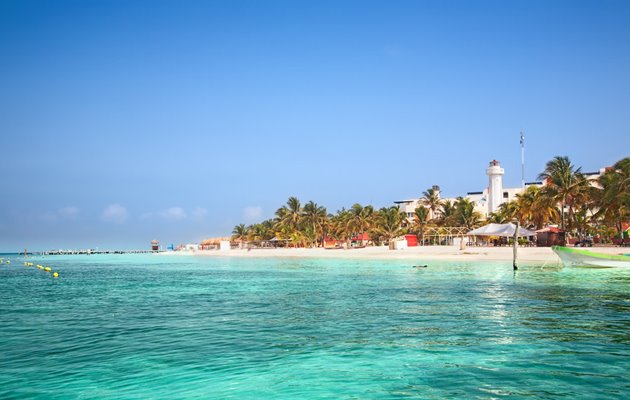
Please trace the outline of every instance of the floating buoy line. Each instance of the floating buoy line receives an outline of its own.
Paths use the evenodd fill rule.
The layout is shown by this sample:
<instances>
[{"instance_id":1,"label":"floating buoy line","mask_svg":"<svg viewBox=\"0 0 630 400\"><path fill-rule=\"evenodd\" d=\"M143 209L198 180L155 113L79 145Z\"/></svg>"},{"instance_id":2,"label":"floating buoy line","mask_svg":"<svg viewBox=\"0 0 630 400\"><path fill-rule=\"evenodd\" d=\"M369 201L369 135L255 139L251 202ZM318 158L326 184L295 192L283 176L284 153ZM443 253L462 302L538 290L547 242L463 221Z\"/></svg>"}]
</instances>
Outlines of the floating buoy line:
<instances>
[{"instance_id":1,"label":"floating buoy line","mask_svg":"<svg viewBox=\"0 0 630 400\"><path fill-rule=\"evenodd\" d=\"M36 268L52 275L53 278L57 278L59 277L59 273L57 271L53 271L51 267L38 264L36 265L32 262L26 262L25 260L24 265L26 267L31 267L36 266Z\"/></svg>"}]
</instances>

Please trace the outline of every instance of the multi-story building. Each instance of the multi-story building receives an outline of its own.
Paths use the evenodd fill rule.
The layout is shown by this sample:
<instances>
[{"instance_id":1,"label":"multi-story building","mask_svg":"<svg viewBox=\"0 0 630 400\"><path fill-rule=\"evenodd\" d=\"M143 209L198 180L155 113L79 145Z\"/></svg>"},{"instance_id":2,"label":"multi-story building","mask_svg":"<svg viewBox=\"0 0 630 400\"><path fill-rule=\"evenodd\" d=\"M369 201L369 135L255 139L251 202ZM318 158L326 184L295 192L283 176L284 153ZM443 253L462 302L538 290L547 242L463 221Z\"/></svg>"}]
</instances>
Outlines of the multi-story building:
<instances>
[{"instance_id":1,"label":"multi-story building","mask_svg":"<svg viewBox=\"0 0 630 400\"><path fill-rule=\"evenodd\" d=\"M503 188L503 181L504 170L498 160L492 160L486 170L489 180L488 185L483 191L467 192L465 197L475 204L475 210L485 217L498 209L502 204L516 199L517 195L522 193L528 186L544 186L545 182L534 181L525 183L525 187L511 188ZM415 209L420 206L425 206L420 198L415 199L402 200L394 202L407 216L412 221ZM582 174L593 184L607 169L602 167L598 172L588 172ZM433 189L439 194L440 190L439 186L433 186ZM444 200L456 201L456 198L445 198ZM429 215L429 219L437 217L433 215Z\"/></svg>"},{"instance_id":2,"label":"multi-story building","mask_svg":"<svg viewBox=\"0 0 630 400\"><path fill-rule=\"evenodd\" d=\"M413 220L414 212L418 207L424 205L419 197L415 199L409 199L405 200L395 201L394 202L400 210L404 212L409 220ZM439 198L440 192L440 187L436 185L432 186L432 188L436 193ZM435 218L437 216L430 214L432 213L429 209L429 219Z\"/></svg>"}]
</instances>

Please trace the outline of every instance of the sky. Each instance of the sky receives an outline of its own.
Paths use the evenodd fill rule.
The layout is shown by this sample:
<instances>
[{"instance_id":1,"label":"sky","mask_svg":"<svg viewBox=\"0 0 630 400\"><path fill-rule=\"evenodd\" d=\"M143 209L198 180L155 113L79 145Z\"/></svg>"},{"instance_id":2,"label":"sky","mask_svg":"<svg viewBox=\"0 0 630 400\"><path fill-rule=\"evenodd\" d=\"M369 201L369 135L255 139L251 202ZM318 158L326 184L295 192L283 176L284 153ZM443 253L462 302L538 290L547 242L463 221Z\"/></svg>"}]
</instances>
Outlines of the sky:
<instances>
[{"instance_id":1,"label":"sky","mask_svg":"<svg viewBox=\"0 0 630 400\"><path fill-rule=\"evenodd\" d=\"M332 213L356 203L389 206L395 201L416 197L436 183L449 198L487 187L486 166L495 158L505 167L504 187L521 186L520 131L525 135L525 181L533 181L553 156L566 156L585 172L595 171L630 155L630 1L462 1L232 1L0 1L0 251L82 248L146 249L153 238L163 245L196 242L204 238L229 235L237 223L251 224L269 218L291 196L323 205Z\"/></svg>"}]
</instances>

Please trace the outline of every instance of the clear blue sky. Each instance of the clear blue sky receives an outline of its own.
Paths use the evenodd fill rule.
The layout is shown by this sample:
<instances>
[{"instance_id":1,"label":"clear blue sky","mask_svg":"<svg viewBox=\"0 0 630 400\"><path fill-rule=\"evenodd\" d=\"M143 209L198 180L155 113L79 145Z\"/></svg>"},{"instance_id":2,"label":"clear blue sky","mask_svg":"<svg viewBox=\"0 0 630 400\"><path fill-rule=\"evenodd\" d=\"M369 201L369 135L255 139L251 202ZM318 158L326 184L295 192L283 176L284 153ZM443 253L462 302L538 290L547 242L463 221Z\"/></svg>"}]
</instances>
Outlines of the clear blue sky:
<instances>
[{"instance_id":1,"label":"clear blue sky","mask_svg":"<svg viewBox=\"0 0 630 400\"><path fill-rule=\"evenodd\" d=\"M533 180L552 156L566 155L585 171L595 170L630 155L630 1L160 1L0 1L0 250L95 247L146 248L153 237L165 244L189 242L230 233L234 225L267 219L291 196L324 204L331 213L357 202L382 206L417 195L437 183L448 197L486 188L486 163L497 158L506 169L505 185L520 186L519 131L526 135L526 180Z\"/></svg>"}]
</instances>

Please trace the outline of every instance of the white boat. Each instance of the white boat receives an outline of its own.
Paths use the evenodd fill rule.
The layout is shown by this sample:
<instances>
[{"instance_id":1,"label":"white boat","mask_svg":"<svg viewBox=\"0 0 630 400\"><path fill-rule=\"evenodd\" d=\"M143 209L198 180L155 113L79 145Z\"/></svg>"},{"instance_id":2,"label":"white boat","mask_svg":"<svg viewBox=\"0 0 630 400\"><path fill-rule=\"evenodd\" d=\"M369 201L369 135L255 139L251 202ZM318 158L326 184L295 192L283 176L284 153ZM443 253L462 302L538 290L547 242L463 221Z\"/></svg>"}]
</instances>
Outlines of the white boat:
<instances>
[{"instance_id":1,"label":"white boat","mask_svg":"<svg viewBox=\"0 0 630 400\"><path fill-rule=\"evenodd\" d=\"M553 246L552 249L560 258L564 266L591 267L613 267L630 268L630 255L618 255L598 253L589 250L569 248L567 247Z\"/></svg>"}]
</instances>

